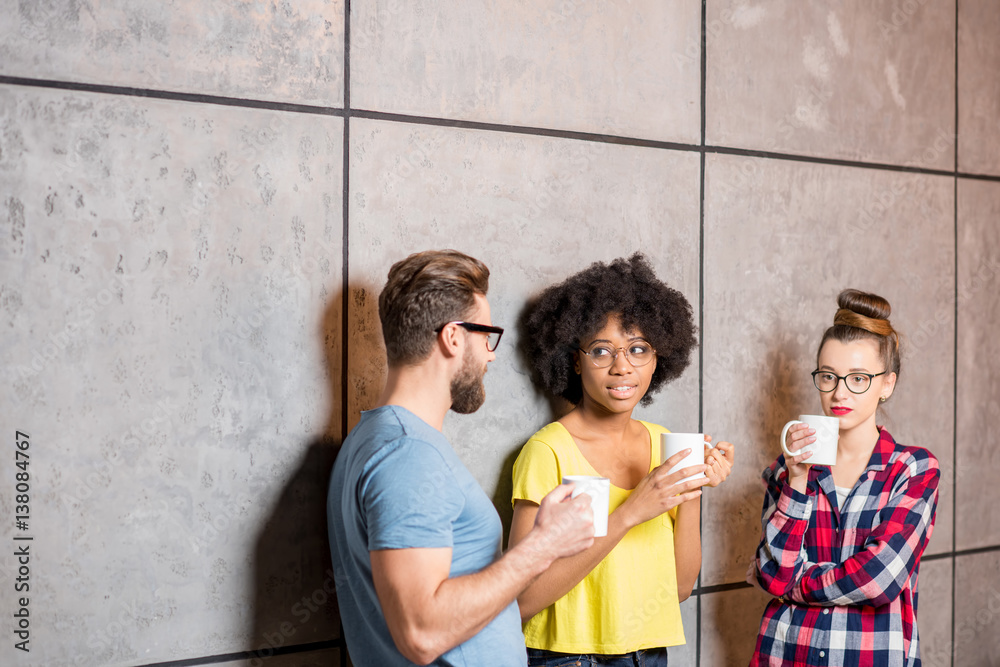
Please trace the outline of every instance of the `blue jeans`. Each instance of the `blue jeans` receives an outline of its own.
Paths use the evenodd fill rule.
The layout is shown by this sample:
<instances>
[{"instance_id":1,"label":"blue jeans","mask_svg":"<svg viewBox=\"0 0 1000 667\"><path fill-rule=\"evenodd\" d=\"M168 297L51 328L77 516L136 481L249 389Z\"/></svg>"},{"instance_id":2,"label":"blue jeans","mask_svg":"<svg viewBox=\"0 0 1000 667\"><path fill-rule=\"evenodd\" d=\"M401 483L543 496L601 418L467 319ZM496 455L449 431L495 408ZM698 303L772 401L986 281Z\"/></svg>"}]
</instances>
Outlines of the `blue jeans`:
<instances>
[{"instance_id":1,"label":"blue jeans","mask_svg":"<svg viewBox=\"0 0 1000 667\"><path fill-rule=\"evenodd\" d=\"M585 654L570 654L558 653L539 649L527 648L529 667L654 667L668 667L666 648L643 649L631 653L619 655Z\"/></svg>"}]
</instances>

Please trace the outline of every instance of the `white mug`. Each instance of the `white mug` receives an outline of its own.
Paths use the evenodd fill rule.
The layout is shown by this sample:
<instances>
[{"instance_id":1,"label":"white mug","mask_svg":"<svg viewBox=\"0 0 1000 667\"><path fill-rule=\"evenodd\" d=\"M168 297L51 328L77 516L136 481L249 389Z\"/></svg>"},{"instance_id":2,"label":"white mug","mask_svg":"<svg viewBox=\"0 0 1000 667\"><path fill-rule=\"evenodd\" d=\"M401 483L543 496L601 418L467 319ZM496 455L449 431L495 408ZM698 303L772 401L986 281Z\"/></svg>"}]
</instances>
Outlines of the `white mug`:
<instances>
[{"instance_id":1,"label":"white mug","mask_svg":"<svg viewBox=\"0 0 1000 667\"><path fill-rule=\"evenodd\" d=\"M785 424L780 437L780 445L786 456L790 457L809 451L813 452L812 456L802 462L811 465L827 465L831 466L836 464L839 438L839 418L820 415L800 415L798 420L792 420ZM788 450L786 443L786 437L790 427L803 422L816 431L814 443L805 446L794 454Z\"/></svg>"},{"instance_id":2,"label":"white mug","mask_svg":"<svg viewBox=\"0 0 1000 667\"><path fill-rule=\"evenodd\" d=\"M692 452L679 463L671 468L668 472L672 473L684 468L705 463L705 438L703 433L661 433L661 463L682 450L690 448ZM698 473L681 480L682 482L706 477L705 473Z\"/></svg>"},{"instance_id":3,"label":"white mug","mask_svg":"<svg viewBox=\"0 0 1000 667\"><path fill-rule=\"evenodd\" d=\"M606 536L609 510L610 482L609 478L593 476L574 475L562 477L562 484L575 484L571 497L575 498L582 493L586 493L590 497L594 520L594 537Z\"/></svg>"}]
</instances>

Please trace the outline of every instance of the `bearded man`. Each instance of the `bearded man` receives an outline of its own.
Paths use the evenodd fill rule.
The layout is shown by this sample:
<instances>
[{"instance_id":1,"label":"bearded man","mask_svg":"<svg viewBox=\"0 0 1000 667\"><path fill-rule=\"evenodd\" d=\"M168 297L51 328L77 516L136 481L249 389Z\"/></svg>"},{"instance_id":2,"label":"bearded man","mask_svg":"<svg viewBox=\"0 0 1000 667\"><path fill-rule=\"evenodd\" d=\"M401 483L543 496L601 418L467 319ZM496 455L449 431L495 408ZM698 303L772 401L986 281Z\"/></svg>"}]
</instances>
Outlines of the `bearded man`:
<instances>
[{"instance_id":1,"label":"bearded man","mask_svg":"<svg viewBox=\"0 0 1000 667\"><path fill-rule=\"evenodd\" d=\"M492 325L487 297L489 271L483 263L455 250L417 252L392 266L378 302L388 366L387 382L374 409L364 412L337 455L328 495L328 524L338 601L351 661L359 667L389 667L411 664L525 666L527 661L516 597L557 559L576 554L593 543L593 519L587 495L570 498L570 486L559 486L542 501L533 529L525 539L501 554L502 528L496 509L440 431L448 410L468 415L486 400L483 379L504 330Z\"/></svg>"}]
</instances>

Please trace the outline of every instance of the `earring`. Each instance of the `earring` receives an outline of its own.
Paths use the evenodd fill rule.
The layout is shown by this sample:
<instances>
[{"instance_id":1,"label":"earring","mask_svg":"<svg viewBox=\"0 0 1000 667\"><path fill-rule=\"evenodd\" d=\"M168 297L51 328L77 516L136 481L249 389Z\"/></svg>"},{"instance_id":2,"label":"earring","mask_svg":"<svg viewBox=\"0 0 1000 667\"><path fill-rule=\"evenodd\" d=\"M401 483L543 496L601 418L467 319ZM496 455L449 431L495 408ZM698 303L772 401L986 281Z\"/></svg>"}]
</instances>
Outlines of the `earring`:
<instances>
[{"instance_id":1,"label":"earring","mask_svg":"<svg viewBox=\"0 0 1000 667\"><path fill-rule=\"evenodd\" d=\"M881 396L879 399L880 404L881 403L884 403L887 399L885 396Z\"/></svg>"}]
</instances>

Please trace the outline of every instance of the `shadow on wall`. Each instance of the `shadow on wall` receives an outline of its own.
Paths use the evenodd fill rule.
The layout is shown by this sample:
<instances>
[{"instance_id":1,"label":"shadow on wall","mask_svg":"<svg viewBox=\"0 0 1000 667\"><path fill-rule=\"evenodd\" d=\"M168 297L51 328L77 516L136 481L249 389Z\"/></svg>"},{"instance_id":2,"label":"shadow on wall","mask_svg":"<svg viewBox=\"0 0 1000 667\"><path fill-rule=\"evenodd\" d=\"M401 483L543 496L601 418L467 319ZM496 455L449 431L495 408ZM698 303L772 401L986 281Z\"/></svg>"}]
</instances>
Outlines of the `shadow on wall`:
<instances>
[{"instance_id":1,"label":"shadow on wall","mask_svg":"<svg viewBox=\"0 0 1000 667\"><path fill-rule=\"evenodd\" d=\"M344 300L342 295L333 299L326 309L319 334L326 358L331 404L328 408L324 434L307 443L298 464L260 530L255 545L253 628L251 638L253 656L247 664L251 667L265 665L276 649L320 642L332 646L339 636L339 613L336 601L326 521L326 497L330 474L340 443L340 349L335 343L341 336L341 313Z\"/></svg>"},{"instance_id":2,"label":"shadow on wall","mask_svg":"<svg viewBox=\"0 0 1000 667\"><path fill-rule=\"evenodd\" d=\"M756 392L757 404L750 408L750 414L762 415L759 419L748 420L748 446L765 447L770 453L766 465L770 465L778 452L777 437L787 420L809 410L797 388L799 374L794 370L799 358L790 355L779 336L775 336L768 344L768 350L756 376L769 390ZM714 604L703 606L703 614L712 614L713 618L703 618L704 626L718 629L722 635L712 640L718 664L733 665L747 664L752 657L763 612L770 598L762 592L748 588L738 593L745 601L740 605ZM718 517L726 517L721 537L720 554L731 554L733 569L738 572L737 580L725 583L740 583L754 555L761 536L760 518L764 492L759 483L760 470L755 470L751 492L725 495L718 512Z\"/></svg>"},{"instance_id":3,"label":"shadow on wall","mask_svg":"<svg viewBox=\"0 0 1000 667\"><path fill-rule=\"evenodd\" d=\"M512 501L512 483L513 465L522 448L518 446L503 462L492 499L493 504L501 518L504 550L509 549L509 538L513 512Z\"/></svg>"},{"instance_id":4,"label":"shadow on wall","mask_svg":"<svg viewBox=\"0 0 1000 667\"><path fill-rule=\"evenodd\" d=\"M513 470L514 464L526 441L517 443L516 447L505 459L500 470L492 501L502 521L504 545L506 550L508 544L513 512L512 500L513 486ZM549 397L535 387L535 397L539 402L548 401L550 408L546 414L546 418L538 426L539 430L545 425L557 420L567 413L573 406L560 398Z\"/></svg>"},{"instance_id":5,"label":"shadow on wall","mask_svg":"<svg viewBox=\"0 0 1000 667\"><path fill-rule=\"evenodd\" d=\"M505 548L508 544L513 511L512 502L512 486L513 466L526 441L517 444L515 449L506 457L501 468L492 501L500 516L503 528L503 536ZM535 426L539 429L569 413L574 406L563 398L552 395L540 388L533 371L530 371L532 386L531 400L537 405L547 404L549 410L543 411L541 422ZM530 336L525 323L526 314L536 300L537 296L527 302L519 312L516 321L516 330L519 342ZM532 365L520 344L515 344L513 348L518 359L518 367L531 369Z\"/></svg>"}]
</instances>

